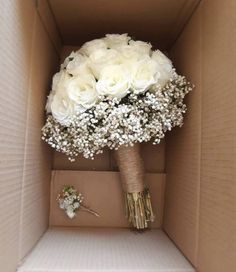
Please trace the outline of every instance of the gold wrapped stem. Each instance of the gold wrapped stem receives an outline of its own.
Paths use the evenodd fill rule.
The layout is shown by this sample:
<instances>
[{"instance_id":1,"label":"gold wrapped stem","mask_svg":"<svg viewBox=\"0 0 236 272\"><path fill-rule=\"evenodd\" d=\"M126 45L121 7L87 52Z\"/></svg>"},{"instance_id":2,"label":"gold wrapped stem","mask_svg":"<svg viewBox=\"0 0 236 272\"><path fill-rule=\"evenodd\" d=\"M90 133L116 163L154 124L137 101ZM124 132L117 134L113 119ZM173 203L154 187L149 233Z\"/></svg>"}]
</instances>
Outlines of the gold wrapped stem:
<instances>
[{"instance_id":1,"label":"gold wrapped stem","mask_svg":"<svg viewBox=\"0 0 236 272\"><path fill-rule=\"evenodd\" d=\"M148 189L145 189L144 191L136 193L130 193L126 192L125 194L126 210L126 215L128 219L128 220L135 228L139 229L143 229L148 228L148 222L153 222L155 217L154 216L151 203L150 194Z\"/></svg>"},{"instance_id":2,"label":"gold wrapped stem","mask_svg":"<svg viewBox=\"0 0 236 272\"><path fill-rule=\"evenodd\" d=\"M154 216L152 208L150 195L149 190L145 187L144 180L144 171L143 162L140 155L140 144L136 144L132 147L120 147L116 152L116 158L120 172L122 184L125 196L126 215L129 221L135 228L140 229L144 229L148 227L148 222L154 222Z\"/></svg>"}]
</instances>

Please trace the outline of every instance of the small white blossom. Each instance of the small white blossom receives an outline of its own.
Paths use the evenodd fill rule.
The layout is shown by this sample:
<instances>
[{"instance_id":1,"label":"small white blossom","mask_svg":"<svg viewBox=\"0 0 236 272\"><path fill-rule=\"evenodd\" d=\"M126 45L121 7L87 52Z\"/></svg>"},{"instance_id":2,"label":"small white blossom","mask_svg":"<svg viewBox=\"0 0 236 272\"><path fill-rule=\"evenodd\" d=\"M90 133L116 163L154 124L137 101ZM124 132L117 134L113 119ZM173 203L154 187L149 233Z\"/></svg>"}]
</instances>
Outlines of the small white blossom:
<instances>
[{"instance_id":1,"label":"small white blossom","mask_svg":"<svg viewBox=\"0 0 236 272\"><path fill-rule=\"evenodd\" d=\"M58 196L58 200L59 206L61 209L65 210L65 212L70 219L74 218L76 214L76 212L80 207L80 206L83 201L83 196L79 193L77 193L76 189L72 186L65 186L62 191Z\"/></svg>"},{"instance_id":2,"label":"small white blossom","mask_svg":"<svg viewBox=\"0 0 236 272\"><path fill-rule=\"evenodd\" d=\"M75 211L74 213L73 209L68 209L67 208L66 213L70 219L74 218L75 216Z\"/></svg>"},{"instance_id":3,"label":"small white blossom","mask_svg":"<svg viewBox=\"0 0 236 272\"><path fill-rule=\"evenodd\" d=\"M61 193L58 195L57 200L60 208L64 210L67 216L71 219L73 219L76 215L77 210L81 207L82 207L84 211L88 212L98 217L100 215L88 207L84 206L82 203L84 198L83 197L81 193L78 193L76 189L72 186L64 186L64 187Z\"/></svg>"}]
</instances>

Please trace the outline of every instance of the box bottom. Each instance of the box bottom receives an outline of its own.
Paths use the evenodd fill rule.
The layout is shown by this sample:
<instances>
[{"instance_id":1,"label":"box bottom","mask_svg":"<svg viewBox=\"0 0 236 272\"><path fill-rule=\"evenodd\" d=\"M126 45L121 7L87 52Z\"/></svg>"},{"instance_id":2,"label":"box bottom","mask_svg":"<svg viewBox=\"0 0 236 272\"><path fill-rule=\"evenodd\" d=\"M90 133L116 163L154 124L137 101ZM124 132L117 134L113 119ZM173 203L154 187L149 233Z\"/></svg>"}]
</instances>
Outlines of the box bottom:
<instances>
[{"instance_id":1,"label":"box bottom","mask_svg":"<svg viewBox=\"0 0 236 272\"><path fill-rule=\"evenodd\" d=\"M44 235L29 255L24 260L17 272L90 272L88 271L111 272L125 271L134 272L192 272L196 271L161 229L150 230L141 233L127 229L87 228L75 228L51 227Z\"/></svg>"}]
</instances>

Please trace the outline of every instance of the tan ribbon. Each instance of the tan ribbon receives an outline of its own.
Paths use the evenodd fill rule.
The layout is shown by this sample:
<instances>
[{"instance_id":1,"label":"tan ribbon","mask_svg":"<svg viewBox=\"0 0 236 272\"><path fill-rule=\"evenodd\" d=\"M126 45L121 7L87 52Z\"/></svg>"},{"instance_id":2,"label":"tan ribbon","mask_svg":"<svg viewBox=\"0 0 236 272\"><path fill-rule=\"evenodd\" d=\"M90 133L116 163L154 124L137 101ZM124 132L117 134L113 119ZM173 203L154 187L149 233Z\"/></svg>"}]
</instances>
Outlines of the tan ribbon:
<instances>
[{"instance_id":1,"label":"tan ribbon","mask_svg":"<svg viewBox=\"0 0 236 272\"><path fill-rule=\"evenodd\" d=\"M145 186L143 176L144 178L144 171L143 162L140 155L140 144L136 144L132 147L128 146L129 147L123 146L122 146L117 150L115 151L115 155L117 163L119 168L122 181L122 186L124 191L130 193L135 193L144 191Z\"/></svg>"}]
</instances>

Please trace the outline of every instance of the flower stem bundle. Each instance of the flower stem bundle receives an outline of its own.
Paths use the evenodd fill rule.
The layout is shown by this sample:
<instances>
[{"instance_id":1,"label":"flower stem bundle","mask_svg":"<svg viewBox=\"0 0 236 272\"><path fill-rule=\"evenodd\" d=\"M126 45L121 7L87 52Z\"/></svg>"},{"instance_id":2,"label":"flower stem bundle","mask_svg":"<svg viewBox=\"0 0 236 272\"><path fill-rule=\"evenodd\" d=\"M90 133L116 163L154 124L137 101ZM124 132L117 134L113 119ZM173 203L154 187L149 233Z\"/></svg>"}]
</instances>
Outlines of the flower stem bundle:
<instances>
[{"instance_id":1,"label":"flower stem bundle","mask_svg":"<svg viewBox=\"0 0 236 272\"><path fill-rule=\"evenodd\" d=\"M143 163L140 154L140 144L136 144L131 147L122 147L118 149L115 153L116 158L121 175L122 185L124 193L125 201L126 212L126 216L128 220L135 228L139 229L143 229L148 227L148 223L154 221L154 216L151 203L151 199L149 191L144 182L144 172Z\"/></svg>"}]
</instances>

